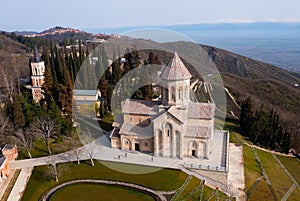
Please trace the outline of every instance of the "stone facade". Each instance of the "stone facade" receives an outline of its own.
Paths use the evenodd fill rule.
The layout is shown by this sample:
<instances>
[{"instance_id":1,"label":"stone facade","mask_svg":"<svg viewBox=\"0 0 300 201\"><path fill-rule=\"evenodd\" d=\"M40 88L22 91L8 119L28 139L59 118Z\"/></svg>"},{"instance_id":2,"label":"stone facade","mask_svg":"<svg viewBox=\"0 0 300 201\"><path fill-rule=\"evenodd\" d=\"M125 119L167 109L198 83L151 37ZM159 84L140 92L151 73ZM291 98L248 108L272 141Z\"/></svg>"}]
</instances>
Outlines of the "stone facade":
<instances>
[{"instance_id":1,"label":"stone facade","mask_svg":"<svg viewBox=\"0 0 300 201\"><path fill-rule=\"evenodd\" d=\"M121 118L116 118L114 125L114 129L110 137L112 147L128 150L153 153L155 156L181 158L187 157L204 158L209 158L211 150L214 128L214 115L215 105L211 103L195 103L190 100L190 81L191 75L177 54L175 53L169 64L165 67L160 75L161 82L160 84L162 93L160 101L130 100L126 100L122 105L122 113Z\"/></svg>"},{"instance_id":2,"label":"stone facade","mask_svg":"<svg viewBox=\"0 0 300 201\"><path fill-rule=\"evenodd\" d=\"M35 49L33 62L31 62L31 75L32 87L32 91L33 99L36 101L34 102L39 102L43 97L43 95L42 86L44 82L45 64L40 58L36 49Z\"/></svg>"}]
</instances>

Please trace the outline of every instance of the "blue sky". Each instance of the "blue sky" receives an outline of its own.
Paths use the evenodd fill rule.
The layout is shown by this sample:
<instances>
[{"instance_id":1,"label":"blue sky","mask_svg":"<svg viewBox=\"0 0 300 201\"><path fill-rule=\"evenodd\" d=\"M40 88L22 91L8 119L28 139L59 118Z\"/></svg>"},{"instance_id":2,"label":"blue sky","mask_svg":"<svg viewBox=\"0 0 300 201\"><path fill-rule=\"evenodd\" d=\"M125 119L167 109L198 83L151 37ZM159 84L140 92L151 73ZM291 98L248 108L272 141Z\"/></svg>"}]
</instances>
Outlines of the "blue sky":
<instances>
[{"instance_id":1,"label":"blue sky","mask_svg":"<svg viewBox=\"0 0 300 201\"><path fill-rule=\"evenodd\" d=\"M82 1L78 0L58 0L40 1L42 0L10 1L1 1L0 22L0 30L12 31L19 30L28 30L41 31L57 25L82 29L87 28L113 27L122 26L162 25L210 22L241 22L264 21L295 21L300 22L300 0L209 0L205 1L201 0L143 0L86 0Z\"/></svg>"}]
</instances>

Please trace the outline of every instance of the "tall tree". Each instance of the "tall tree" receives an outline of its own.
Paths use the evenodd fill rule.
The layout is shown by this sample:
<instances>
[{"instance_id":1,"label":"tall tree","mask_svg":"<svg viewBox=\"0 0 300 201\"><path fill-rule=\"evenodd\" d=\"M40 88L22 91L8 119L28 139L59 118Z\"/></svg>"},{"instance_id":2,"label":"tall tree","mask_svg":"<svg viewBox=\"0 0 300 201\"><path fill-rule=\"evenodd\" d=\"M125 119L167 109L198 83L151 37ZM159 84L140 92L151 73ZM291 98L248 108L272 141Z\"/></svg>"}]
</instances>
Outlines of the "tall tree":
<instances>
[{"instance_id":1,"label":"tall tree","mask_svg":"<svg viewBox=\"0 0 300 201\"><path fill-rule=\"evenodd\" d=\"M21 105L18 97L16 97L13 104L13 122L16 129L23 129L25 125L25 119Z\"/></svg>"},{"instance_id":2,"label":"tall tree","mask_svg":"<svg viewBox=\"0 0 300 201\"><path fill-rule=\"evenodd\" d=\"M115 49L113 47L113 56L112 71L112 82L114 85L120 80L121 76L121 71L119 62L119 58L116 57Z\"/></svg>"}]
</instances>

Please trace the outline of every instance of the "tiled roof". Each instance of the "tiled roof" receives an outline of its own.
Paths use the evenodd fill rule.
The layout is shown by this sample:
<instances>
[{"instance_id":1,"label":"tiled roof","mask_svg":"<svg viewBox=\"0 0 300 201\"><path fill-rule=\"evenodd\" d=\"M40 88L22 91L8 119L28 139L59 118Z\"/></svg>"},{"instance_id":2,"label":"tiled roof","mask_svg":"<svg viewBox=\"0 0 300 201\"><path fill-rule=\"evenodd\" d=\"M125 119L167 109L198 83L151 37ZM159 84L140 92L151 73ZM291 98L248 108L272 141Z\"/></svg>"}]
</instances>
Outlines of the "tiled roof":
<instances>
[{"instance_id":1,"label":"tiled roof","mask_svg":"<svg viewBox=\"0 0 300 201\"><path fill-rule=\"evenodd\" d=\"M122 108L122 113L133 114L153 115L156 115L158 112L158 106L159 102L150 101L142 100L130 100L128 99L123 103Z\"/></svg>"},{"instance_id":2,"label":"tiled roof","mask_svg":"<svg viewBox=\"0 0 300 201\"><path fill-rule=\"evenodd\" d=\"M129 123L123 123L123 125L122 125L119 133L121 134L134 135L139 135L139 137L143 137L148 138L153 136L153 125L151 124L147 126L143 127Z\"/></svg>"},{"instance_id":3,"label":"tiled roof","mask_svg":"<svg viewBox=\"0 0 300 201\"><path fill-rule=\"evenodd\" d=\"M192 77L190 73L179 57L177 53L175 52L173 57L166 67L163 70L160 76L161 79L168 80L182 80L189 79Z\"/></svg>"},{"instance_id":4,"label":"tiled roof","mask_svg":"<svg viewBox=\"0 0 300 201\"><path fill-rule=\"evenodd\" d=\"M2 150L9 150L13 149L15 145L11 144L6 144L3 148Z\"/></svg>"},{"instance_id":5,"label":"tiled roof","mask_svg":"<svg viewBox=\"0 0 300 201\"><path fill-rule=\"evenodd\" d=\"M183 123L184 123L187 117L187 109L185 108L175 107L177 106L171 106L171 108L167 111L176 118Z\"/></svg>"},{"instance_id":6,"label":"tiled roof","mask_svg":"<svg viewBox=\"0 0 300 201\"><path fill-rule=\"evenodd\" d=\"M211 128L210 127L194 126L188 126L187 129L186 135L187 137L200 138L209 138L209 134L211 130Z\"/></svg>"},{"instance_id":7,"label":"tiled roof","mask_svg":"<svg viewBox=\"0 0 300 201\"><path fill-rule=\"evenodd\" d=\"M98 92L97 90L82 90L74 89L73 94L75 96L96 96Z\"/></svg>"},{"instance_id":8,"label":"tiled roof","mask_svg":"<svg viewBox=\"0 0 300 201\"><path fill-rule=\"evenodd\" d=\"M112 131L111 135L109 136L112 138L119 138L120 137L119 132L120 131L119 128L114 128Z\"/></svg>"},{"instance_id":9,"label":"tiled roof","mask_svg":"<svg viewBox=\"0 0 300 201\"><path fill-rule=\"evenodd\" d=\"M211 103L202 103L190 102L188 106L188 113L187 111L188 118L206 119L212 119L214 117L215 105Z\"/></svg>"}]
</instances>

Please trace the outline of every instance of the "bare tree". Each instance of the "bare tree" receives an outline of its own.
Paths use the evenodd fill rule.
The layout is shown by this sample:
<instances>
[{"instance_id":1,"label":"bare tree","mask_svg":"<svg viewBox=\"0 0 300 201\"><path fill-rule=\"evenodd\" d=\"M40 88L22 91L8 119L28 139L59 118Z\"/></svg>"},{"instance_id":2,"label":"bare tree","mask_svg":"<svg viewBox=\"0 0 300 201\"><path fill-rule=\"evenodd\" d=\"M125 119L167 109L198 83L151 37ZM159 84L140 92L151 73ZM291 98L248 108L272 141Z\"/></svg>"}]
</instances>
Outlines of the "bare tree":
<instances>
[{"instance_id":1,"label":"bare tree","mask_svg":"<svg viewBox=\"0 0 300 201\"><path fill-rule=\"evenodd\" d=\"M52 119L48 116L44 116L46 117L40 117L32 124L31 128L32 132L34 132L36 136L44 140L47 146L48 152L51 156L52 152L50 146L50 141L54 134L56 134L59 126L57 122Z\"/></svg>"},{"instance_id":2,"label":"bare tree","mask_svg":"<svg viewBox=\"0 0 300 201\"><path fill-rule=\"evenodd\" d=\"M70 152L69 150L68 154L70 159L69 159L71 162L71 159L74 155L77 161L77 164L80 164L80 157L83 151L82 148L79 148L83 145L78 141L79 140L73 139L69 142L71 143L68 143L69 147Z\"/></svg>"},{"instance_id":3,"label":"bare tree","mask_svg":"<svg viewBox=\"0 0 300 201\"><path fill-rule=\"evenodd\" d=\"M29 157L30 158L32 158L31 151L31 150L33 146L34 136L29 132L22 129L17 129L19 130L16 130L14 135L13 136L13 137L17 144L24 148L26 150Z\"/></svg>"},{"instance_id":4,"label":"bare tree","mask_svg":"<svg viewBox=\"0 0 300 201\"><path fill-rule=\"evenodd\" d=\"M48 165L48 168L45 173L45 177L49 179L55 179L56 183L57 182L59 181L59 177L68 169L68 165L64 163L60 164L58 164L54 162L52 163L50 164L52 165Z\"/></svg>"},{"instance_id":5,"label":"bare tree","mask_svg":"<svg viewBox=\"0 0 300 201\"><path fill-rule=\"evenodd\" d=\"M86 133L87 133L85 140L86 138L85 142L86 140L85 144L88 144L88 155L90 159L92 166L94 166L94 162L93 160L96 154L94 145L93 138L92 134L88 128Z\"/></svg>"},{"instance_id":6,"label":"bare tree","mask_svg":"<svg viewBox=\"0 0 300 201\"><path fill-rule=\"evenodd\" d=\"M13 95L15 91L16 85L14 81L14 78L12 73L7 73L2 67L0 76L1 80L3 80L5 86L7 99L12 103L13 103Z\"/></svg>"},{"instance_id":7,"label":"bare tree","mask_svg":"<svg viewBox=\"0 0 300 201\"><path fill-rule=\"evenodd\" d=\"M9 118L5 117L5 116L1 110L0 115L0 141L4 143L10 143L11 139L10 137L12 136L14 129L12 124L9 120Z\"/></svg>"}]
</instances>

